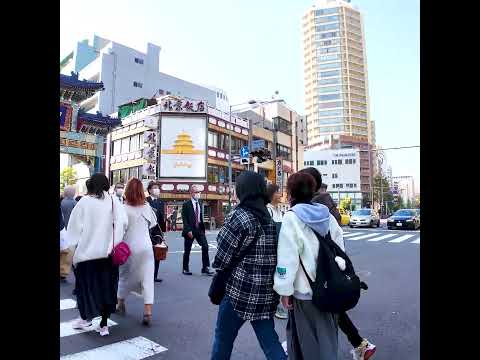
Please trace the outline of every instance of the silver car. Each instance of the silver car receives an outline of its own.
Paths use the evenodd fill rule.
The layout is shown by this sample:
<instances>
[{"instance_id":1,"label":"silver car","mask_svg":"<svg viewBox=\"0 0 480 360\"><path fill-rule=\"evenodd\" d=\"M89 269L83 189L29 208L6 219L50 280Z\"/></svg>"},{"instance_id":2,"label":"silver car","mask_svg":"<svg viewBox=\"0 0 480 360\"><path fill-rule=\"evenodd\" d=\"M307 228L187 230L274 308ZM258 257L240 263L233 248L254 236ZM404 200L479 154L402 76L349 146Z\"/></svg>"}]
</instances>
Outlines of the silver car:
<instances>
[{"instance_id":1,"label":"silver car","mask_svg":"<svg viewBox=\"0 0 480 360\"><path fill-rule=\"evenodd\" d=\"M373 226L380 227L380 219L378 215L375 210L371 209L362 209L360 210L353 211L350 220L349 226L351 227L375 227Z\"/></svg>"}]
</instances>

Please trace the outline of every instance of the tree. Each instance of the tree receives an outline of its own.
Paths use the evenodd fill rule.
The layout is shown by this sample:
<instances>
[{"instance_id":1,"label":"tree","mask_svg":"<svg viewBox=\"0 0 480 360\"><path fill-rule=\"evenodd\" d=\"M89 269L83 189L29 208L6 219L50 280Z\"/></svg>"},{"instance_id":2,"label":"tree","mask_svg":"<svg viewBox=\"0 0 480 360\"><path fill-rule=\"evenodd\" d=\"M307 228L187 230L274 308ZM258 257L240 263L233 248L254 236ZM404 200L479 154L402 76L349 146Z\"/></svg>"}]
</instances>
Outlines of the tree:
<instances>
[{"instance_id":1,"label":"tree","mask_svg":"<svg viewBox=\"0 0 480 360\"><path fill-rule=\"evenodd\" d=\"M77 175L75 170L71 167L65 167L60 173L60 191L62 192L66 186L75 184L77 180Z\"/></svg>"},{"instance_id":2,"label":"tree","mask_svg":"<svg viewBox=\"0 0 480 360\"><path fill-rule=\"evenodd\" d=\"M352 200L349 196L346 197L340 201L340 203L339 207L345 209L345 210L349 210L350 209L352 204Z\"/></svg>"},{"instance_id":3,"label":"tree","mask_svg":"<svg viewBox=\"0 0 480 360\"><path fill-rule=\"evenodd\" d=\"M386 177L385 177L380 173L374 177L373 184L373 198L375 203L382 204L382 195L383 197L383 204L384 206L381 212L383 214L388 210L392 209L393 203L393 195L390 189L389 183Z\"/></svg>"}]
</instances>

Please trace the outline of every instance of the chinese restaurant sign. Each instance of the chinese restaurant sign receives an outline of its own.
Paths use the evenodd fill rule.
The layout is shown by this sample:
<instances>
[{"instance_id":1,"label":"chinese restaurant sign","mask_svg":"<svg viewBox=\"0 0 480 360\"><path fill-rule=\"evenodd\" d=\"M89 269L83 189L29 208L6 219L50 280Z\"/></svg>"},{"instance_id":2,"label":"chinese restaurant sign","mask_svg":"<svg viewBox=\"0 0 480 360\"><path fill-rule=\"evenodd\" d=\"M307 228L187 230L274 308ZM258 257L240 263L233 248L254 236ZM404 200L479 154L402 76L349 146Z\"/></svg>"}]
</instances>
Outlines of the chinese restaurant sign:
<instances>
[{"instance_id":1,"label":"chinese restaurant sign","mask_svg":"<svg viewBox=\"0 0 480 360\"><path fill-rule=\"evenodd\" d=\"M70 131L70 127L72 114L72 109L70 105L64 103L60 103L60 130L66 131Z\"/></svg>"},{"instance_id":2,"label":"chinese restaurant sign","mask_svg":"<svg viewBox=\"0 0 480 360\"><path fill-rule=\"evenodd\" d=\"M183 112L194 113L198 112L199 113L206 112L207 107L205 101L197 101L178 98L178 99L169 97L161 99L161 112Z\"/></svg>"}]
</instances>

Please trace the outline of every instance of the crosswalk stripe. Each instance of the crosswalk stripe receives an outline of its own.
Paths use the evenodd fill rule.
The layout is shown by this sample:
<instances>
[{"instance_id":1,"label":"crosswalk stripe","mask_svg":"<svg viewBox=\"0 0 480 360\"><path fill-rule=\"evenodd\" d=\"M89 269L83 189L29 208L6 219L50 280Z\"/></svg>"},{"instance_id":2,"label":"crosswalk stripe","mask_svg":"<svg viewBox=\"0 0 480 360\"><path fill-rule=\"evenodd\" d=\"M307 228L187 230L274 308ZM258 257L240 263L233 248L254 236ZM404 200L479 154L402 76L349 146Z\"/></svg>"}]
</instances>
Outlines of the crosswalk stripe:
<instances>
[{"instance_id":1,"label":"crosswalk stripe","mask_svg":"<svg viewBox=\"0 0 480 360\"><path fill-rule=\"evenodd\" d=\"M390 243L399 243L404 241L412 237L417 236L414 234L406 234L408 235L404 235L398 238L388 241Z\"/></svg>"},{"instance_id":2,"label":"crosswalk stripe","mask_svg":"<svg viewBox=\"0 0 480 360\"><path fill-rule=\"evenodd\" d=\"M77 307L77 304L75 300L71 299L62 299L64 300L60 300L60 310L62 310L73 309Z\"/></svg>"},{"instance_id":3,"label":"crosswalk stripe","mask_svg":"<svg viewBox=\"0 0 480 360\"><path fill-rule=\"evenodd\" d=\"M347 240L356 240L367 239L365 238L376 236L381 234L379 233L372 233L368 234L355 237L352 237Z\"/></svg>"},{"instance_id":4,"label":"crosswalk stripe","mask_svg":"<svg viewBox=\"0 0 480 360\"><path fill-rule=\"evenodd\" d=\"M373 242L379 241L395 236L399 235L395 233L393 234L388 234L378 237L372 238L374 239L372 239L367 240Z\"/></svg>"},{"instance_id":5,"label":"crosswalk stripe","mask_svg":"<svg viewBox=\"0 0 480 360\"><path fill-rule=\"evenodd\" d=\"M72 323L77 320L60 323L60 338L64 337L82 333L93 331L97 328L101 320L100 318L97 318L92 321L92 325L89 327L83 330L76 330L72 328ZM118 325L117 323L109 319L107 325L107 326L111 326Z\"/></svg>"},{"instance_id":6,"label":"crosswalk stripe","mask_svg":"<svg viewBox=\"0 0 480 360\"><path fill-rule=\"evenodd\" d=\"M354 236L361 234L363 233L359 233L355 232L354 233L350 233L346 235L343 236L344 238Z\"/></svg>"},{"instance_id":7,"label":"crosswalk stripe","mask_svg":"<svg viewBox=\"0 0 480 360\"><path fill-rule=\"evenodd\" d=\"M411 242L412 243L416 244L420 244L420 236L419 238Z\"/></svg>"},{"instance_id":8,"label":"crosswalk stripe","mask_svg":"<svg viewBox=\"0 0 480 360\"><path fill-rule=\"evenodd\" d=\"M144 337L140 336L131 339L114 343L93 349L73 354L71 354L60 357L60 360L95 360L99 359L106 360L139 360L144 359L168 350L168 349Z\"/></svg>"}]
</instances>

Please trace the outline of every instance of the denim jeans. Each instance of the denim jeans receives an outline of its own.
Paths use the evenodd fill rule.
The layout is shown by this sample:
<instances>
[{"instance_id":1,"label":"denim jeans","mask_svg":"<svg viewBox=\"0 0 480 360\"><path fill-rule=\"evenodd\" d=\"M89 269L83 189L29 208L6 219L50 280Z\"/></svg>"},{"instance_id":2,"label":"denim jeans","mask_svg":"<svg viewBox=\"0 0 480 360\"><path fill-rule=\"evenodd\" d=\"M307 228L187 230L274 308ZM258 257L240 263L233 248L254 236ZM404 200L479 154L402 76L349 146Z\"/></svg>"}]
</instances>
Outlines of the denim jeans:
<instances>
[{"instance_id":1,"label":"denim jeans","mask_svg":"<svg viewBox=\"0 0 480 360\"><path fill-rule=\"evenodd\" d=\"M230 360L234 342L240 329L245 321L238 316L227 297L225 297L222 301L219 307L219 311L216 325L215 334L211 360ZM287 357L281 345L277 334L274 328L274 320L273 319L250 321L260 345L265 355L267 360L286 360Z\"/></svg>"}]
</instances>

